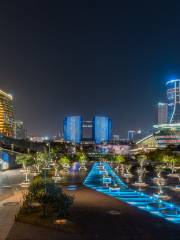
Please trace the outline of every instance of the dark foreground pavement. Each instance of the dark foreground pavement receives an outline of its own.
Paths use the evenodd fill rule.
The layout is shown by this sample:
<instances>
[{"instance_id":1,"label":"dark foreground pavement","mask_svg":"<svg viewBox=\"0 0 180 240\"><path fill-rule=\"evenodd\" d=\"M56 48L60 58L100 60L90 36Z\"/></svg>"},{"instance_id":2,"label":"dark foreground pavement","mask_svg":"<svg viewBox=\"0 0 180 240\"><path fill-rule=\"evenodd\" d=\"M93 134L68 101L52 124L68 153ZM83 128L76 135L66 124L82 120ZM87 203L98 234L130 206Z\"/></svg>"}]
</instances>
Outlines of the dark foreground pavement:
<instances>
[{"instance_id":1,"label":"dark foreground pavement","mask_svg":"<svg viewBox=\"0 0 180 240\"><path fill-rule=\"evenodd\" d=\"M160 218L156 217L145 212L130 206L113 198L80 186L73 194L75 195L75 201L70 213L71 219L83 229L83 233L79 234L69 234L55 230L29 225L30 224L15 223L10 232L7 238L9 240L48 240L54 240L58 239L63 240L93 240L97 239L102 240L137 240L154 240L158 239L171 240L180 240L180 228L176 225L165 221Z\"/></svg>"}]
</instances>

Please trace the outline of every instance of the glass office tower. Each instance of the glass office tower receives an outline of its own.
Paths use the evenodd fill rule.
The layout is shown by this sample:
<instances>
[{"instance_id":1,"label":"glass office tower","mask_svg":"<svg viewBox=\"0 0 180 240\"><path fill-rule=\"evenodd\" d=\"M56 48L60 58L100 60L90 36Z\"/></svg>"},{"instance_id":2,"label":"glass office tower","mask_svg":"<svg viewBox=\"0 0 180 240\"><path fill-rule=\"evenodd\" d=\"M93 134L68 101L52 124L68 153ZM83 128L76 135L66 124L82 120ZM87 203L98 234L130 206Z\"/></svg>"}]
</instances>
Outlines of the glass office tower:
<instances>
[{"instance_id":1,"label":"glass office tower","mask_svg":"<svg viewBox=\"0 0 180 240\"><path fill-rule=\"evenodd\" d=\"M13 99L11 95L6 93L1 90L0 91L0 133L5 136L12 137L13 135L14 115L13 100Z\"/></svg>"},{"instance_id":2,"label":"glass office tower","mask_svg":"<svg viewBox=\"0 0 180 240\"><path fill-rule=\"evenodd\" d=\"M167 88L167 92L168 106L168 122L169 124L174 123L180 123L180 79L175 79L177 80L172 80L167 82L166 84Z\"/></svg>"},{"instance_id":3,"label":"glass office tower","mask_svg":"<svg viewBox=\"0 0 180 240\"><path fill-rule=\"evenodd\" d=\"M111 138L111 131L112 123L110 118L109 117L101 116L95 116L93 120L93 139L96 144L100 144L104 142L109 142Z\"/></svg>"},{"instance_id":4,"label":"glass office tower","mask_svg":"<svg viewBox=\"0 0 180 240\"><path fill-rule=\"evenodd\" d=\"M157 123L160 124L167 124L168 118L168 104L166 103L160 103L162 102L158 103L158 116Z\"/></svg>"},{"instance_id":5,"label":"glass office tower","mask_svg":"<svg viewBox=\"0 0 180 240\"><path fill-rule=\"evenodd\" d=\"M72 142L78 144L81 142L82 138L82 117L80 116L69 116L64 119L64 140L67 141Z\"/></svg>"}]
</instances>

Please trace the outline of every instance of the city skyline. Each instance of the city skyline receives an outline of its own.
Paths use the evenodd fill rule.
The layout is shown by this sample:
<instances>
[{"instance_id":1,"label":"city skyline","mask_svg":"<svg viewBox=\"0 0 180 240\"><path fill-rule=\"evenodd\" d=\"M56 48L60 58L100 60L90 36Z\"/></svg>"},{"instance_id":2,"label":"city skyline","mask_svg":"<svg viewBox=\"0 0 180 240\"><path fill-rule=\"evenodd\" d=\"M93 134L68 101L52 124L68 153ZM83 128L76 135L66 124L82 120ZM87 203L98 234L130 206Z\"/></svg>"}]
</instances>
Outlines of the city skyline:
<instances>
[{"instance_id":1,"label":"city skyline","mask_svg":"<svg viewBox=\"0 0 180 240\"><path fill-rule=\"evenodd\" d=\"M97 114L107 115L111 117L113 122L113 134L120 134L122 138L127 137L128 129L151 129L155 119L155 105L165 97L165 81L179 77L179 39L180 35L179 28L178 1L169 4L162 1L152 2L148 6L142 2L133 3L129 1L125 3L104 1L81 1L77 3L64 1L53 4L46 0L42 5L38 3L20 1L19 3L10 5L3 3L0 11L2 25L0 27L2 37L0 40L1 62L0 81L1 89L11 93L14 97L16 112L16 118L24 121L29 133L40 135L54 135L63 130L63 120L66 115L82 115L84 119L88 119Z\"/></svg>"}]
</instances>

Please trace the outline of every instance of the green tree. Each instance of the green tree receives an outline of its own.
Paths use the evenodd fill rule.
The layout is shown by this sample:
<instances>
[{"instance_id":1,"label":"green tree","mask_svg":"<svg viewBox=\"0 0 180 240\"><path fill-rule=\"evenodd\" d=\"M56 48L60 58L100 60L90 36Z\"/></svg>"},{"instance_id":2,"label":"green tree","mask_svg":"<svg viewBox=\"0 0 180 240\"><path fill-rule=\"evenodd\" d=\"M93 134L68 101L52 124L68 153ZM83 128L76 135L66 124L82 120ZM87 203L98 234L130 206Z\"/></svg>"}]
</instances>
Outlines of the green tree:
<instances>
[{"instance_id":1,"label":"green tree","mask_svg":"<svg viewBox=\"0 0 180 240\"><path fill-rule=\"evenodd\" d=\"M55 148L51 148L50 153L50 160L54 162L57 160L58 152L59 151Z\"/></svg>"},{"instance_id":2,"label":"green tree","mask_svg":"<svg viewBox=\"0 0 180 240\"><path fill-rule=\"evenodd\" d=\"M35 161L34 165L36 168L38 173L39 173L41 168L45 167L47 163L48 155L46 152L37 152L35 156Z\"/></svg>"},{"instance_id":3,"label":"green tree","mask_svg":"<svg viewBox=\"0 0 180 240\"><path fill-rule=\"evenodd\" d=\"M34 163L34 157L30 154L19 154L18 156L17 154L16 160L17 164L18 164L22 165L25 172L25 182L29 182L28 175L28 171L29 173L28 167L33 165Z\"/></svg>"},{"instance_id":4,"label":"green tree","mask_svg":"<svg viewBox=\"0 0 180 240\"><path fill-rule=\"evenodd\" d=\"M65 194L62 190L59 185L55 184L51 179L47 179L46 183L45 182L43 178L41 176L37 176L39 177L34 178L29 188L29 194L30 198L29 199L31 203L34 201L40 203L41 206L43 211L43 216L45 216L49 215L52 211L53 208L56 214L56 215L66 217L68 213L68 209L69 207L73 202L73 197L70 196ZM46 185L46 187L45 188L45 183Z\"/></svg>"},{"instance_id":5,"label":"green tree","mask_svg":"<svg viewBox=\"0 0 180 240\"><path fill-rule=\"evenodd\" d=\"M16 163L22 165L24 170L26 170L28 166L30 166L34 164L34 159L32 155L30 154L18 154L16 157Z\"/></svg>"},{"instance_id":6,"label":"green tree","mask_svg":"<svg viewBox=\"0 0 180 240\"><path fill-rule=\"evenodd\" d=\"M108 153L104 155L103 154L103 158L108 161L112 162L114 159L114 155L109 153Z\"/></svg>"},{"instance_id":7,"label":"green tree","mask_svg":"<svg viewBox=\"0 0 180 240\"><path fill-rule=\"evenodd\" d=\"M87 160L87 158L84 152L77 152L75 157L76 159L80 164L80 165L84 164Z\"/></svg>"},{"instance_id":8,"label":"green tree","mask_svg":"<svg viewBox=\"0 0 180 240\"><path fill-rule=\"evenodd\" d=\"M124 156L122 155L118 155L120 154L116 155L115 155L113 159L118 165L123 164L126 160Z\"/></svg>"},{"instance_id":9,"label":"green tree","mask_svg":"<svg viewBox=\"0 0 180 240\"><path fill-rule=\"evenodd\" d=\"M117 170L121 169L120 168L121 165L122 174L124 174L124 164L126 160L124 156L119 154L116 155L114 155L113 159L114 161L117 165L116 171Z\"/></svg>"},{"instance_id":10,"label":"green tree","mask_svg":"<svg viewBox=\"0 0 180 240\"><path fill-rule=\"evenodd\" d=\"M70 164L70 160L69 156L65 155L62 155L59 160L58 162L62 167L66 169L69 168Z\"/></svg>"},{"instance_id":11,"label":"green tree","mask_svg":"<svg viewBox=\"0 0 180 240\"><path fill-rule=\"evenodd\" d=\"M175 155L169 155L171 156L165 155L164 156L162 160L167 166L167 169L168 167L171 171L171 174L173 174L175 170L176 165L179 161L179 157Z\"/></svg>"},{"instance_id":12,"label":"green tree","mask_svg":"<svg viewBox=\"0 0 180 240\"><path fill-rule=\"evenodd\" d=\"M80 166L79 170L87 170L86 166L87 158L87 157L84 152L80 151L82 152L77 152L76 156L76 160L79 162Z\"/></svg>"},{"instance_id":13,"label":"green tree","mask_svg":"<svg viewBox=\"0 0 180 240\"><path fill-rule=\"evenodd\" d=\"M160 180L161 176L161 175L164 170L164 166L161 164L162 165L158 165L155 167L155 171L157 175L157 179L158 177Z\"/></svg>"}]
</instances>

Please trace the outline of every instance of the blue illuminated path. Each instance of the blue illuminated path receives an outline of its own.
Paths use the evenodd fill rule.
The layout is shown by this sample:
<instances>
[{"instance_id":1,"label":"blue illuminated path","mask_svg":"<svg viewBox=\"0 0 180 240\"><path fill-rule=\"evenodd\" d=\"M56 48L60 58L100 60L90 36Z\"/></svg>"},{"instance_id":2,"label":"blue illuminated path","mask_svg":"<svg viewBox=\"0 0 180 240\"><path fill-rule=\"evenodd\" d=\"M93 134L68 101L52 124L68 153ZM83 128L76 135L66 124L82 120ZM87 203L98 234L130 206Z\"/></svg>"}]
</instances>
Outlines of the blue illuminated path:
<instances>
[{"instance_id":1,"label":"blue illuminated path","mask_svg":"<svg viewBox=\"0 0 180 240\"><path fill-rule=\"evenodd\" d=\"M174 223L180 224L180 207L174 204L163 201L156 197L145 194L141 192L130 189L112 169L108 163L100 163L96 162L89 173L84 182L84 185L92 189L105 194L113 197L117 199L125 202L136 207L144 210L152 214L156 215ZM116 185L116 187L112 186Z\"/></svg>"}]
</instances>

